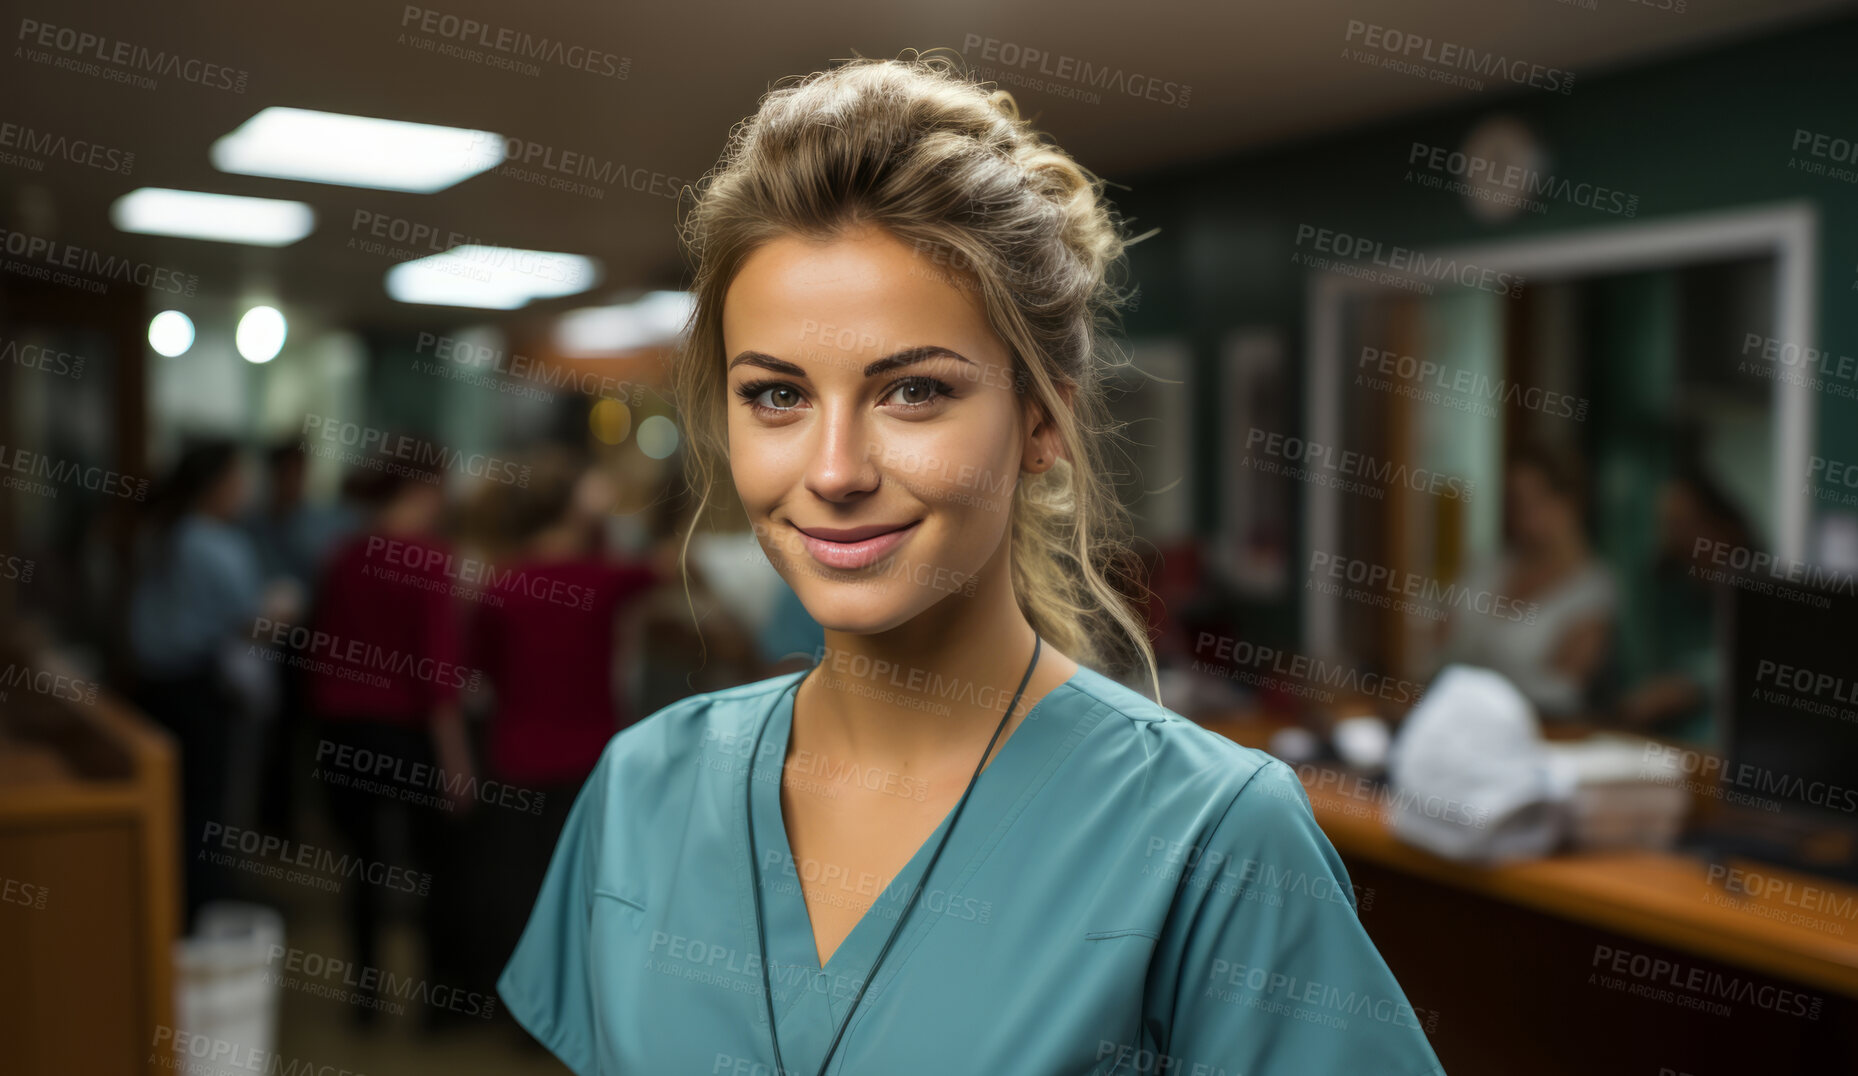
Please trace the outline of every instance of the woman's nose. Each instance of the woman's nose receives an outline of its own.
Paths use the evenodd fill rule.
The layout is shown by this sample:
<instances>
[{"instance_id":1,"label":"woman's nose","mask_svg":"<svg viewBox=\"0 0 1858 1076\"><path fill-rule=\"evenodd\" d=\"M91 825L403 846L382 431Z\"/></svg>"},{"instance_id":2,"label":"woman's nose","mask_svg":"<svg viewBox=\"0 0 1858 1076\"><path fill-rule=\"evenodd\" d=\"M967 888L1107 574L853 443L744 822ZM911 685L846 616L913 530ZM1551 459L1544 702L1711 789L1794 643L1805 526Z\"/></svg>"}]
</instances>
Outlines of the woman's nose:
<instances>
[{"instance_id":1,"label":"woman's nose","mask_svg":"<svg viewBox=\"0 0 1858 1076\"><path fill-rule=\"evenodd\" d=\"M856 499L875 490L878 484L879 472L868 426L854 406L827 406L816 428L816 440L807 468L805 481L808 489L823 499L836 502Z\"/></svg>"}]
</instances>

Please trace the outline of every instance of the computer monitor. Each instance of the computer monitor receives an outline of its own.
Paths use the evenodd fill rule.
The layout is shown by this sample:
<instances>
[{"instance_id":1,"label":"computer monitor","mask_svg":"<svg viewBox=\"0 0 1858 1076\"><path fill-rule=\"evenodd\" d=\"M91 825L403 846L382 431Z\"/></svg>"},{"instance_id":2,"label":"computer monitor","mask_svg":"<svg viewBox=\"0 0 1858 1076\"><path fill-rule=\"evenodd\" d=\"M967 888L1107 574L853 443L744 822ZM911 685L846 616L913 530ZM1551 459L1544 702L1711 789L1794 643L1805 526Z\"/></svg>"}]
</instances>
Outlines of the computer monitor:
<instances>
[{"instance_id":1,"label":"computer monitor","mask_svg":"<svg viewBox=\"0 0 1858 1076\"><path fill-rule=\"evenodd\" d=\"M1858 868L1850 849L1858 847L1858 582L1848 573L1816 569L1814 586L1760 575L1737 578L1729 598L1731 611L1724 686L1725 751L1713 786L1725 804L1745 809L1748 816L1770 815L1777 848L1748 848L1746 854L1847 877ZM1841 834L1847 839L1817 842L1818 853L1808 847L1814 838Z\"/></svg>"}]
</instances>

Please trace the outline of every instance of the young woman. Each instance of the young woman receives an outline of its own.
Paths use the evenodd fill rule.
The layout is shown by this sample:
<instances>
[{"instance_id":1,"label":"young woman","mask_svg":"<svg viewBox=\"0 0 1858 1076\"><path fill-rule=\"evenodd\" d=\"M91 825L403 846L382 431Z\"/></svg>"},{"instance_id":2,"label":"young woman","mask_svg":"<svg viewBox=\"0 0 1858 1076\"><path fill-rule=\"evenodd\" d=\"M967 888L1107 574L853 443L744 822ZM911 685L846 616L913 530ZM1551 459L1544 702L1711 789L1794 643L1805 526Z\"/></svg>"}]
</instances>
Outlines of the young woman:
<instances>
[{"instance_id":1,"label":"young woman","mask_svg":"<svg viewBox=\"0 0 1858 1076\"><path fill-rule=\"evenodd\" d=\"M985 92L936 61L859 61L771 91L703 186L683 233L697 260L697 309L676 376L700 490L725 466L765 550L826 633L824 655L811 669L677 702L615 737L573 808L527 928L498 986L511 1014L578 1073L852 1074L1160 1072L1426 1075L1440 1071L1417 1017L1357 920L1347 877L1289 767L1202 729L1098 670L1138 664L1156 681L1141 621L1118 589L1129 561L1127 521L1105 482L1099 325L1118 297L1108 279L1125 246L1096 180L1022 121L1009 94Z\"/></svg>"},{"instance_id":2,"label":"young woman","mask_svg":"<svg viewBox=\"0 0 1858 1076\"><path fill-rule=\"evenodd\" d=\"M1587 536L1586 483L1579 460L1568 451L1528 441L1509 460L1505 471L1504 508L1507 549L1467 572L1462 585L1472 595L1501 595L1510 601L1488 613L1461 607L1444 624L1440 664L1468 664L1496 671L1511 681L1545 719L1568 719L1590 709L1593 683L1605 659L1617 605L1617 588L1611 573L1594 553Z\"/></svg>"}]
</instances>

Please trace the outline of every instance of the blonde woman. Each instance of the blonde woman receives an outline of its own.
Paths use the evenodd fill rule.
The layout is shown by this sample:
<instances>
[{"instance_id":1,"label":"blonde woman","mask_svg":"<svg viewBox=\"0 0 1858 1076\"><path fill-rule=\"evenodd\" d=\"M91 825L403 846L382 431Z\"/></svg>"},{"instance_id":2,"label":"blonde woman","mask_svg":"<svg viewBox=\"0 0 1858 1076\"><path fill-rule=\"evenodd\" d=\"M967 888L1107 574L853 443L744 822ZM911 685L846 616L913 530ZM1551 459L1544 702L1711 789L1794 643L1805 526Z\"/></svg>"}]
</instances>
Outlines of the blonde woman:
<instances>
[{"instance_id":1,"label":"blonde woman","mask_svg":"<svg viewBox=\"0 0 1858 1076\"><path fill-rule=\"evenodd\" d=\"M677 702L615 737L575 804L525 933L498 986L513 1016L578 1073L866 1074L1156 1072L1421 1075L1440 1071L1417 1016L1355 917L1351 885L1287 766L1202 729L1108 675L1133 668L1151 688L1158 679L1133 591L1127 517L1112 495L1100 391L1124 239L1097 180L1020 119L1011 97L967 82L942 60L854 61L770 91L698 192L683 232L696 263L696 311L676 375L696 486L707 497L724 468L767 554L826 633L811 669Z\"/></svg>"}]
</instances>

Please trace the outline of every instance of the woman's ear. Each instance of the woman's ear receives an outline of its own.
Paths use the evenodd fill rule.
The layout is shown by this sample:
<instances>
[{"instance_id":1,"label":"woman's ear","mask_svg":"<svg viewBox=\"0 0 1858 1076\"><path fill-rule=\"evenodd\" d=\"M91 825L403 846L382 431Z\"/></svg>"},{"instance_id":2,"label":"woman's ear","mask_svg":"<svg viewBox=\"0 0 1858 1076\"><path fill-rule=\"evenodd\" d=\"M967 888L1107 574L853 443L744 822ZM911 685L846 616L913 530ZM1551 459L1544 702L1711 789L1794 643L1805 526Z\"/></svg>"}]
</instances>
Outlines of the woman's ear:
<instances>
[{"instance_id":1,"label":"woman's ear","mask_svg":"<svg viewBox=\"0 0 1858 1076\"><path fill-rule=\"evenodd\" d=\"M1039 399L1029 391L1026 398L1026 436L1023 448L1022 470L1031 474L1040 474L1050 469L1062 453L1062 442L1057 425ZM1061 399L1061 406L1070 408L1077 387L1071 383L1063 383L1056 386Z\"/></svg>"}]
</instances>

